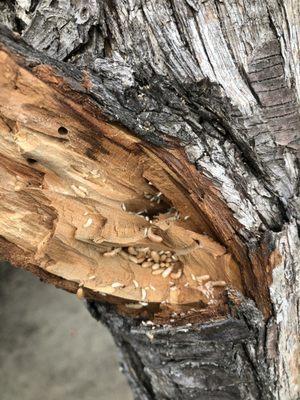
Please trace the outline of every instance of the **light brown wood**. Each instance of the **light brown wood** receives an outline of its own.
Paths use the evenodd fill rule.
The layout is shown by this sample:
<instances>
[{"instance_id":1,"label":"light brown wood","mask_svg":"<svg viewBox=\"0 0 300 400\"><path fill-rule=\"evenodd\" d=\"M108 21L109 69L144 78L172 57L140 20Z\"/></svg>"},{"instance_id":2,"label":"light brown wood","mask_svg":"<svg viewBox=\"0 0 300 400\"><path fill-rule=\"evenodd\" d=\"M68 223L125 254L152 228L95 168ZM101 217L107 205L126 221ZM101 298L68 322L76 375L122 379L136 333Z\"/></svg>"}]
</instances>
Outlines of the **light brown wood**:
<instances>
[{"instance_id":1,"label":"light brown wood","mask_svg":"<svg viewBox=\"0 0 300 400\"><path fill-rule=\"evenodd\" d=\"M181 179L150 147L120 128L106 123L87 114L72 101L60 95L40 80L21 67L4 52L0 52L0 59L0 111L1 115L0 158L1 171L0 176L1 204L0 229L1 236L29 254L29 262L53 275L81 285L80 296L84 296L85 289L89 289L89 297L95 294L112 295L118 299L153 303L186 304L199 302L203 305L217 307L224 302L223 292L230 287L243 293L243 288L238 264L227 249L216 240L209 223L202 212L183 190ZM144 264L134 262L128 251L129 246L139 249L147 247L151 251L173 253L161 256L161 274L152 270L153 259L144 259ZM170 149L169 154L173 157L180 157L179 151ZM199 277L208 275L203 283ZM39 74L47 71L41 67Z\"/></svg>"}]
</instances>

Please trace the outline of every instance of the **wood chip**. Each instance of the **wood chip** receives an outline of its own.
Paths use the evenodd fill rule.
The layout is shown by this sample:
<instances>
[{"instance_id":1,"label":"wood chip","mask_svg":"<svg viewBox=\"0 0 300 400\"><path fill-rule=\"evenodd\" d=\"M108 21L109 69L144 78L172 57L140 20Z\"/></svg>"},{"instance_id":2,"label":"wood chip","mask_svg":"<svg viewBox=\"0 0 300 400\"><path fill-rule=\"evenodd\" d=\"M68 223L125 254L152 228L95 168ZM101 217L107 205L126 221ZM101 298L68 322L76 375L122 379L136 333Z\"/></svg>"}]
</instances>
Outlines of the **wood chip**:
<instances>
[{"instance_id":1,"label":"wood chip","mask_svg":"<svg viewBox=\"0 0 300 400\"><path fill-rule=\"evenodd\" d=\"M227 285L225 281L212 281L211 284L212 287L225 287Z\"/></svg>"}]
</instances>

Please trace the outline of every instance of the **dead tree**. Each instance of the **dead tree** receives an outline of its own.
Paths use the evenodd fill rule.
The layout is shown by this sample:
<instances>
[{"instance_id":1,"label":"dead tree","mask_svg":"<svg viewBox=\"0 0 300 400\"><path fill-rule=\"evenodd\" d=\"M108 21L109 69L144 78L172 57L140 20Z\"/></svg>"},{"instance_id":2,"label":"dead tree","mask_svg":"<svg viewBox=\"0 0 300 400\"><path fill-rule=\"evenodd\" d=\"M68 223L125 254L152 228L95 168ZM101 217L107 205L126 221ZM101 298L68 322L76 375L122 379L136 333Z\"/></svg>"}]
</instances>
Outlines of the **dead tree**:
<instances>
[{"instance_id":1,"label":"dead tree","mask_svg":"<svg viewBox=\"0 0 300 400\"><path fill-rule=\"evenodd\" d=\"M297 228L299 213L299 126L300 75L299 60L300 13L298 0L205 1L185 0L16 0L1 2L0 63L0 254L14 265L29 270L44 280L86 299L92 315L107 325L123 355L122 364L137 400L184 399L227 400L240 399L299 400L299 242Z\"/></svg>"}]
</instances>

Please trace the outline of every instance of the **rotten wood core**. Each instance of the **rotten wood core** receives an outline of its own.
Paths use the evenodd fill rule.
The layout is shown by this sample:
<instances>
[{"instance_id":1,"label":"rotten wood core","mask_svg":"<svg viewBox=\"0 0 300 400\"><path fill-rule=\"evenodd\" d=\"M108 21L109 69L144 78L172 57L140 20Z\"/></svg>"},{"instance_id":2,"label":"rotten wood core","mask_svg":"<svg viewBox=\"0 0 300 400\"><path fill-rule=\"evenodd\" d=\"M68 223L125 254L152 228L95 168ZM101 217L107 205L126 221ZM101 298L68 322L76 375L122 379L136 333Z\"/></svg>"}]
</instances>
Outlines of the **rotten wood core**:
<instances>
[{"instance_id":1,"label":"rotten wood core","mask_svg":"<svg viewBox=\"0 0 300 400\"><path fill-rule=\"evenodd\" d=\"M184 153L173 141L168 148L156 147L137 138L121 127L104 121L87 96L77 95L54 69L46 65L25 66L21 56L12 53L2 44L0 55L0 197L0 255L16 265L30 270L46 280L89 299L104 299L115 304L122 313L140 316L144 313L158 319L167 318L174 311L184 314L187 310L193 309L198 320L221 317L227 314L228 289L254 297L264 314L268 316L267 275L270 249L257 249L249 256L246 246L238 235L239 225L214 185L188 162ZM88 87L88 77L83 74L82 85Z\"/></svg>"}]
</instances>

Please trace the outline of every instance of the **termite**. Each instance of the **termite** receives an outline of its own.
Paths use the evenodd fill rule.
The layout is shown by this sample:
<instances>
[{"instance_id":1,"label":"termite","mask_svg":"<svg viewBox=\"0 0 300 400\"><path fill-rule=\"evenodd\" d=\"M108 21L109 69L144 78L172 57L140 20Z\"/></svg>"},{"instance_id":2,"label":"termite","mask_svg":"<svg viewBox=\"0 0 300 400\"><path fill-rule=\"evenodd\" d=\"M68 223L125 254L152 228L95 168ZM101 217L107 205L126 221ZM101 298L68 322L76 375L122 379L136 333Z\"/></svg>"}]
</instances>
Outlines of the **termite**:
<instances>
[{"instance_id":1,"label":"termite","mask_svg":"<svg viewBox=\"0 0 300 400\"><path fill-rule=\"evenodd\" d=\"M93 221L93 219L92 218L88 218L86 222L83 226L85 228L86 228L92 225Z\"/></svg>"},{"instance_id":2,"label":"termite","mask_svg":"<svg viewBox=\"0 0 300 400\"><path fill-rule=\"evenodd\" d=\"M171 273L173 269L172 265L171 267L166 268L163 272L162 275L163 279L164 278L168 277Z\"/></svg>"},{"instance_id":3,"label":"termite","mask_svg":"<svg viewBox=\"0 0 300 400\"><path fill-rule=\"evenodd\" d=\"M175 279L180 279L180 278L182 274L182 269L179 269L176 273L174 272L170 274L171 278L177 280Z\"/></svg>"},{"instance_id":4,"label":"termite","mask_svg":"<svg viewBox=\"0 0 300 400\"><path fill-rule=\"evenodd\" d=\"M162 268L158 269L152 271L152 275L159 275L160 274L165 270Z\"/></svg>"},{"instance_id":5,"label":"termite","mask_svg":"<svg viewBox=\"0 0 300 400\"><path fill-rule=\"evenodd\" d=\"M148 228L147 233L147 237L153 242L159 243L163 241L163 238L161 236L157 235L152 232L152 228L150 228L152 227Z\"/></svg>"},{"instance_id":6,"label":"termite","mask_svg":"<svg viewBox=\"0 0 300 400\"><path fill-rule=\"evenodd\" d=\"M202 275L200 276L196 276L196 280L200 283L201 283L206 280L210 280L210 276L208 275Z\"/></svg>"},{"instance_id":7,"label":"termite","mask_svg":"<svg viewBox=\"0 0 300 400\"><path fill-rule=\"evenodd\" d=\"M103 256L106 257L111 257L116 255L123 249L121 248L115 248L114 250L107 252L103 253Z\"/></svg>"},{"instance_id":8,"label":"termite","mask_svg":"<svg viewBox=\"0 0 300 400\"><path fill-rule=\"evenodd\" d=\"M86 296L84 296L84 292L82 287L79 287L76 293L76 296L79 298L77 299L82 299Z\"/></svg>"},{"instance_id":9,"label":"termite","mask_svg":"<svg viewBox=\"0 0 300 400\"><path fill-rule=\"evenodd\" d=\"M139 286L138 282L135 280L132 281L135 288L138 288Z\"/></svg>"},{"instance_id":10,"label":"termite","mask_svg":"<svg viewBox=\"0 0 300 400\"><path fill-rule=\"evenodd\" d=\"M135 309L139 309L143 307L144 306L139 304L133 303L128 303L124 305L128 308Z\"/></svg>"},{"instance_id":11,"label":"termite","mask_svg":"<svg viewBox=\"0 0 300 400\"><path fill-rule=\"evenodd\" d=\"M141 288L141 298L143 301L146 300L147 297L147 293L145 289L143 288Z\"/></svg>"},{"instance_id":12,"label":"termite","mask_svg":"<svg viewBox=\"0 0 300 400\"><path fill-rule=\"evenodd\" d=\"M123 288L125 285L121 283L117 282L115 282L111 284L111 287L114 288Z\"/></svg>"}]
</instances>

